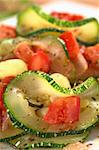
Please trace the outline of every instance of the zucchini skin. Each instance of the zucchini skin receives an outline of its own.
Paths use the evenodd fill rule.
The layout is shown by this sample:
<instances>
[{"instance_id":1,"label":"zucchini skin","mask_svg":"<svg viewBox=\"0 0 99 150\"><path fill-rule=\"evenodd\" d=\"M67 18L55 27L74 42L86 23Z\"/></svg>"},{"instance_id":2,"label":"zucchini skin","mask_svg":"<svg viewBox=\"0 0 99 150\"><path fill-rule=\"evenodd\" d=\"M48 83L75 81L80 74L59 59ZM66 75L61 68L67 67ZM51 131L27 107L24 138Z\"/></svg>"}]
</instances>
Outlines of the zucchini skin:
<instances>
[{"instance_id":1,"label":"zucchini skin","mask_svg":"<svg viewBox=\"0 0 99 150\"><path fill-rule=\"evenodd\" d=\"M99 43L99 38L97 38L97 40L93 42L85 42L81 40L78 38L77 39L77 40L80 45L84 45L88 47L89 46L93 46L98 43Z\"/></svg>"},{"instance_id":2,"label":"zucchini skin","mask_svg":"<svg viewBox=\"0 0 99 150\"><path fill-rule=\"evenodd\" d=\"M99 119L97 116L97 121L93 124L87 128L86 129L76 130L71 130L60 132L54 132L56 133L52 132L43 132L39 131L41 132L33 130L27 127L23 124L14 118L10 112L8 112L11 120L13 123L14 127L18 128L18 127L25 131L27 133L28 133L38 136L36 137L46 138L50 138L54 137L63 136L72 135L81 134L88 131L89 129L89 131L99 123Z\"/></svg>"},{"instance_id":3,"label":"zucchini skin","mask_svg":"<svg viewBox=\"0 0 99 150\"><path fill-rule=\"evenodd\" d=\"M64 32L66 31L60 29L54 28L42 28L35 31L31 31L33 32L27 33L28 34L22 36L29 37L33 36L31 37L40 36L41 33L41 35L45 33L51 34L49 33L53 32L54 33L55 32L59 34L59 35Z\"/></svg>"},{"instance_id":4,"label":"zucchini skin","mask_svg":"<svg viewBox=\"0 0 99 150\"><path fill-rule=\"evenodd\" d=\"M34 4L31 8L37 12L41 17L45 19L51 23L52 23L61 27L77 27L78 25L78 27L90 22L90 21L94 21L92 20L97 21L94 17L92 18L83 19L82 21L77 21L73 22L69 21L60 20L49 15L43 12L41 8L35 5Z\"/></svg>"},{"instance_id":5,"label":"zucchini skin","mask_svg":"<svg viewBox=\"0 0 99 150\"><path fill-rule=\"evenodd\" d=\"M50 34L53 32L54 34L55 32L57 36L58 34L58 36L64 32L65 32L65 30L54 28L42 28L35 31L31 31L33 32L28 33L25 35L22 36L27 37L34 37L39 36L45 33ZM78 38L77 39L77 40L80 45L91 46L95 45L95 44L99 43L99 36L98 39L96 41L92 42L87 42L83 41Z\"/></svg>"},{"instance_id":6,"label":"zucchini skin","mask_svg":"<svg viewBox=\"0 0 99 150\"><path fill-rule=\"evenodd\" d=\"M13 140L22 136L25 134L24 131L22 133L12 136L8 136L10 137L0 139L0 142L8 142L9 140Z\"/></svg>"},{"instance_id":7,"label":"zucchini skin","mask_svg":"<svg viewBox=\"0 0 99 150\"><path fill-rule=\"evenodd\" d=\"M71 136L71 134L68 138L68 136L49 138L45 138L35 137L34 135L26 134L20 137L15 139L16 140L9 140L8 143L13 146L19 149L24 149L39 148L61 148L69 144L80 141L80 142L84 142L88 136L89 135L89 131L88 131L84 133L83 134Z\"/></svg>"},{"instance_id":8,"label":"zucchini skin","mask_svg":"<svg viewBox=\"0 0 99 150\"><path fill-rule=\"evenodd\" d=\"M55 28L42 28L42 29L34 31L34 32L29 33L26 35L24 36L26 37L30 37L43 36L41 35L45 33L46 35L46 32L48 36L50 34L51 36L51 33L55 33L59 35L65 31L63 30L62 30ZM66 45L64 41L58 37L58 38L55 39L62 45L62 46L64 50L67 57L68 59L69 57L69 55L67 50Z\"/></svg>"},{"instance_id":9,"label":"zucchini skin","mask_svg":"<svg viewBox=\"0 0 99 150\"><path fill-rule=\"evenodd\" d=\"M90 86L92 82L96 82L95 83L97 82L95 78L91 77L89 77L86 81L85 79L84 83L80 84L80 85L75 87L72 89L64 88L59 86L49 75L50 74L43 73L45 72L37 71L25 71L27 72L20 74L22 75L17 76L17 79L21 77L26 74L30 74L33 73L38 75L36 76L39 76L43 78L48 81L50 85L54 87L53 88L62 93L66 94L75 95L79 95L86 91ZM97 90L99 90L99 86L98 84Z\"/></svg>"},{"instance_id":10,"label":"zucchini skin","mask_svg":"<svg viewBox=\"0 0 99 150\"><path fill-rule=\"evenodd\" d=\"M86 131L94 126L95 126L95 125L98 120L97 116L95 120L91 125L90 123L90 127L88 124L88 127L80 129L75 130L71 130L59 132L45 132L34 130L30 128L27 127L16 119L10 111L9 108L8 111L8 112L12 121L14 126L17 127L19 127L25 131L25 132L30 133L31 133L37 136L46 138L53 137L62 136L69 135L80 134ZM88 79L88 80L84 82L88 82L87 84L80 86L82 87L76 88L73 90L72 89L72 93L70 89L66 89L61 87L57 84L53 80L48 74L38 71L32 72L34 71L30 71L28 72L22 73L22 74L17 76L14 81L13 79L11 82L8 86L5 92L4 97L5 97L7 91L9 91L10 85L12 83L16 82L18 80L23 78L21 77L31 74L36 74L36 75L41 77L47 80L51 86L54 86L52 87L56 89L56 90L65 94L75 94L73 95L77 94L77 90L78 88L78 94L82 93L84 91L89 87L94 78L90 78L93 79L91 80ZM7 105L5 102L5 106L8 108ZM4 98L4 103L6 100L6 98ZM82 90L79 89L81 88Z\"/></svg>"},{"instance_id":11,"label":"zucchini skin","mask_svg":"<svg viewBox=\"0 0 99 150\"><path fill-rule=\"evenodd\" d=\"M90 77L81 84L71 89L61 87L51 78L49 74L39 71L24 71L26 72L21 73L23 74L17 75L16 80L20 79L24 76L31 74L36 74L36 75L41 77L45 79L53 88L62 93L72 95L79 95L86 91L90 86L92 82L97 83L97 80L95 78L91 77ZM6 91L5 94L9 89L9 85L7 89L6 87ZM99 90L99 86L98 84L97 90ZM12 80L11 83L15 81L13 80Z\"/></svg>"},{"instance_id":12,"label":"zucchini skin","mask_svg":"<svg viewBox=\"0 0 99 150\"><path fill-rule=\"evenodd\" d=\"M68 145L67 143L67 145L63 144L60 144L48 142L40 142L41 143L26 144L28 145L24 147L24 150L28 150L36 148L56 148L54 149L58 148L62 148ZM14 145L9 141L7 141L7 143L16 148L15 145ZM20 149L21 150L21 148L17 148Z\"/></svg>"},{"instance_id":13,"label":"zucchini skin","mask_svg":"<svg viewBox=\"0 0 99 150\"><path fill-rule=\"evenodd\" d=\"M81 29L82 30L82 35L80 34L80 35L79 34L77 38L80 41L80 43L83 43L84 45L92 45L98 42L99 39L99 24L96 18L87 18L79 21L72 22L72 21L64 21L64 20L60 20L60 19L55 18L43 12L41 9L41 8L38 7L39 7L34 5L25 11L27 11L26 13L27 13L26 16L27 16L27 14L29 15L28 10L32 11L38 15L38 17L41 17L41 19L45 20L47 23L49 23L50 25L49 25L49 28L51 26L53 27L54 26L55 28L62 29L66 31L67 30L77 29L77 27L79 28L80 26L82 29ZM27 33L30 33L31 34L31 31L36 30L36 26L34 27L34 26L32 26L30 28L32 28L32 29L30 29L30 31L28 31L28 32L25 29L22 34L22 31L21 31L22 29L21 28L25 27L24 30L26 27L25 27L25 23L23 23L23 25L21 24L21 20L23 15L24 16L24 14L25 12L23 12L18 15L18 24L17 24L17 32L23 36L26 34L27 35ZM94 33L92 32L92 37L90 33L90 38L88 38L88 31L87 31L87 28L89 29L89 27L91 28L92 27L94 31ZM43 25L43 26L40 27L40 25L38 25L39 27L37 27L37 29L40 29L43 28L43 26L46 26L46 24ZM86 28L84 25L87 25L88 24L88 27ZM91 26L89 26L89 23L91 23ZM82 26L84 26L84 32ZM40 22L40 24L43 22ZM30 23L31 23L31 20ZM86 32L85 32L86 29ZM87 35L86 32L87 32ZM85 35L85 38L84 38ZM53 24L51 25L51 24ZM20 28L20 27L22 27ZM24 21L23 22L24 22ZM38 23L37 23L38 24ZM21 25L22 25L22 26ZM26 32L25 32L26 31ZM26 32L27 32L27 33Z\"/></svg>"},{"instance_id":14,"label":"zucchini skin","mask_svg":"<svg viewBox=\"0 0 99 150\"><path fill-rule=\"evenodd\" d=\"M68 59L69 59L69 54L64 41L62 39L58 38L57 39L61 44L63 48Z\"/></svg>"}]
</instances>

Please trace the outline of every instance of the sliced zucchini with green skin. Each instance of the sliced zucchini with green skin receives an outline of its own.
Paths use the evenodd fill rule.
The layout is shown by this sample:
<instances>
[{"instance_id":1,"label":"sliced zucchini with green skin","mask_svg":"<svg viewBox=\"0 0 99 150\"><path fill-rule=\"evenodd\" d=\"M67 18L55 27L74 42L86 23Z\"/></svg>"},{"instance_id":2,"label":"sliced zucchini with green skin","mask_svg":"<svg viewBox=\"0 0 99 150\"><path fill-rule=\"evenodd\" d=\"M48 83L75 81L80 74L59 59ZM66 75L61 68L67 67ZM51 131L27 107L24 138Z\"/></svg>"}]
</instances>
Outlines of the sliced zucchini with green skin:
<instances>
[{"instance_id":1,"label":"sliced zucchini with green skin","mask_svg":"<svg viewBox=\"0 0 99 150\"><path fill-rule=\"evenodd\" d=\"M95 44L99 43L99 37L98 40L95 42L87 42L81 41L78 37L77 40L80 45L85 45L86 47L89 46L94 46Z\"/></svg>"},{"instance_id":2,"label":"sliced zucchini with green skin","mask_svg":"<svg viewBox=\"0 0 99 150\"><path fill-rule=\"evenodd\" d=\"M25 37L30 37L43 36L52 35L57 37L65 31L60 29L54 28L41 28L43 29L39 29L30 33L29 32L26 36L25 34Z\"/></svg>"},{"instance_id":3,"label":"sliced zucchini with green skin","mask_svg":"<svg viewBox=\"0 0 99 150\"><path fill-rule=\"evenodd\" d=\"M79 95L79 93L81 97L91 97L97 95L99 92L99 84L95 78L91 77L89 77L86 81L81 84L80 84L77 86L73 88L74 93ZM85 89L87 90L84 90Z\"/></svg>"},{"instance_id":4,"label":"sliced zucchini with green skin","mask_svg":"<svg viewBox=\"0 0 99 150\"><path fill-rule=\"evenodd\" d=\"M87 43L96 43L98 39L99 33L99 26L98 21L94 18L90 18L78 21L73 22L69 21L60 20L49 15L43 12L40 8L36 6L32 6L32 7L27 9L18 15L17 32L22 35L25 35L32 32L33 31L44 28L56 28L61 29L66 31L69 30L74 30L72 31L77 32L77 38L81 41ZM34 19L31 19L32 18Z\"/></svg>"},{"instance_id":5,"label":"sliced zucchini with green skin","mask_svg":"<svg viewBox=\"0 0 99 150\"><path fill-rule=\"evenodd\" d=\"M9 127L9 128L3 131L0 130L0 142L5 142L9 140L14 139L21 136L22 134L23 136L24 131L20 129L16 128L12 126Z\"/></svg>"},{"instance_id":6,"label":"sliced zucchini with green skin","mask_svg":"<svg viewBox=\"0 0 99 150\"><path fill-rule=\"evenodd\" d=\"M94 107L96 110L98 117L99 115L99 92L98 94L94 96L94 95L89 99L90 103L90 105L89 103L90 107Z\"/></svg>"},{"instance_id":7,"label":"sliced zucchini with green skin","mask_svg":"<svg viewBox=\"0 0 99 150\"><path fill-rule=\"evenodd\" d=\"M51 102L51 98L56 97L64 97L68 96L73 95L78 92L79 95L90 88L89 81L91 80L85 81L85 86L84 84L79 86L77 90L77 86L74 91L74 89L68 89L60 87L50 76L44 73L40 72L33 72L29 71L22 74L18 76L13 80L11 82L7 87L7 88L4 94L4 102L7 108L12 121L16 127L20 127L21 128L27 132L30 132L37 135L38 136L45 137L49 137L62 136L70 134L70 135L75 134L79 134L83 132L92 126L96 123L98 119L96 114L96 110L92 108L87 108L80 114L80 118L79 122L74 130L64 130L64 125L50 125L44 122L44 120L36 113L42 109L38 107L41 103L43 108L48 106ZM29 104L30 101L34 106L31 107Z\"/></svg>"},{"instance_id":8,"label":"sliced zucchini with green skin","mask_svg":"<svg viewBox=\"0 0 99 150\"><path fill-rule=\"evenodd\" d=\"M62 75L63 74L56 73L54 73L50 75L51 79L52 77L54 81L61 86L65 88L71 88L70 82L69 81L67 77Z\"/></svg>"},{"instance_id":9,"label":"sliced zucchini with green skin","mask_svg":"<svg viewBox=\"0 0 99 150\"><path fill-rule=\"evenodd\" d=\"M33 135L27 134L13 140L9 140L10 145L11 145L19 149L24 149L39 148L47 148L47 147L51 148L55 147L53 148L61 148L67 145L68 144L80 141L80 142L84 142L86 139L89 133L88 131L81 134L75 135L62 136L60 137L46 138L41 138Z\"/></svg>"},{"instance_id":10,"label":"sliced zucchini with green skin","mask_svg":"<svg viewBox=\"0 0 99 150\"><path fill-rule=\"evenodd\" d=\"M64 32L66 32L64 30L55 28L41 28L43 29L39 29L30 33L29 33L26 35L24 36L29 37L44 36L51 35L58 37ZM91 46L96 44L98 40L95 42L87 42L81 41L78 37L77 40L78 41L80 45Z\"/></svg>"}]
</instances>

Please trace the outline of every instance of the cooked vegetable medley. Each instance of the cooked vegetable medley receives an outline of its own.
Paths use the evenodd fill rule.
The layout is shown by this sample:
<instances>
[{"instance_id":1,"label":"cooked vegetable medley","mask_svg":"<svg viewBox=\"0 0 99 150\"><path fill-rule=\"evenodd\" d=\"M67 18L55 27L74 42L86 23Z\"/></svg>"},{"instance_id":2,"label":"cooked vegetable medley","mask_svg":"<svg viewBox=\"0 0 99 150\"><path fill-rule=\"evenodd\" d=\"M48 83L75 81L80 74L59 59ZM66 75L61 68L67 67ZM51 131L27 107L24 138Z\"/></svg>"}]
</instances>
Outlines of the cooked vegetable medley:
<instances>
[{"instance_id":1,"label":"cooked vegetable medley","mask_svg":"<svg viewBox=\"0 0 99 150\"><path fill-rule=\"evenodd\" d=\"M17 23L16 27L12 27L5 25L0 25L0 142L7 142L18 149L48 148L67 148L65 147L72 149L72 145L88 149L78 142L84 142L89 134L91 129L99 123L99 40L99 22L94 18L86 18L80 15L58 12L53 12L49 15L45 13L37 6L33 6L21 12L17 17ZM71 144L71 147L66 145Z\"/></svg>"}]
</instances>

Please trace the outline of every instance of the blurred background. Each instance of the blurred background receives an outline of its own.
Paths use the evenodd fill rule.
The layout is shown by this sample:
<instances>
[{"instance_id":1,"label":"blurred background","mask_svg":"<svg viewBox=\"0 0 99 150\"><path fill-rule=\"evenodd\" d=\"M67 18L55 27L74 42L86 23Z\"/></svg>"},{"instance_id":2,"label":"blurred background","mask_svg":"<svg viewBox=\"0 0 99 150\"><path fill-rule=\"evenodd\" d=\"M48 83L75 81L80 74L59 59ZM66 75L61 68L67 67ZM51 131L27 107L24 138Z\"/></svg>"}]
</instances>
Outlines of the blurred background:
<instances>
[{"instance_id":1,"label":"blurred background","mask_svg":"<svg viewBox=\"0 0 99 150\"><path fill-rule=\"evenodd\" d=\"M0 0L0 20L1 20L8 17L13 15L20 11L21 10L32 5L32 4L36 4L44 6L45 5L47 5L55 1L56 3L58 2L62 2L64 1L68 3L69 2L73 2L81 4L79 5L87 4L85 5L90 5L90 6L95 8L98 9L99 7L99 0L56 0L58 1L52 0Z\"/></svg>"}]
</instances>

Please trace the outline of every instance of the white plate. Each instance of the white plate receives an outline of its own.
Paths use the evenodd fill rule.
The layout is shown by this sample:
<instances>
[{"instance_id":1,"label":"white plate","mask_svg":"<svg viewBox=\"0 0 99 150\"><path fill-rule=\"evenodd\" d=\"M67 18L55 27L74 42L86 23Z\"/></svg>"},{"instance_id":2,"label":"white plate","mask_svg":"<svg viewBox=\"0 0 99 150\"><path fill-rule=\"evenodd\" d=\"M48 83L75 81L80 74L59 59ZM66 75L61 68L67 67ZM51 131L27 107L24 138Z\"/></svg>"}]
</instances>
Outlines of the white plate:
<instances>
[{"instance_id":1,"label":"white plate","mask_svg":"<svg viewBox=\"0 0 99 150\"><path fill-rule=\"evenodd\" d=\"M85 4L81 5L79 2L78 4L73 2L62 0L56 0L58 1L50 2L48 3L50 4L47 4L41 7L43 7L43 8L47 13L52 11L54 10L58 11L76 13L81 14L85 16L91 17L95 17L99 19L99 8L92 7L87 5L83 5ZM99 150L99 127L98 127L94 129L93 129L86 143L87 144L89 144L89 149L92 150ZM14 17L9 19L8 19L4 21L0 22L0 24L8 24L14 26L16 25L16 17ZM5 144L1 143L0 146L0 150L12 150L12 148Z\"/></svg>"}]
</instances>

